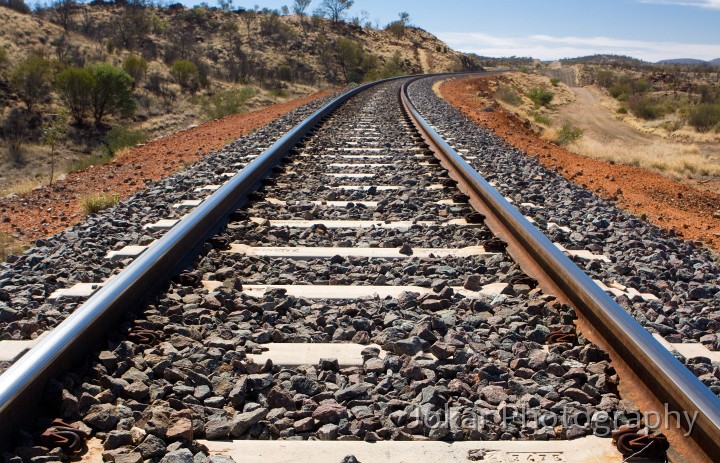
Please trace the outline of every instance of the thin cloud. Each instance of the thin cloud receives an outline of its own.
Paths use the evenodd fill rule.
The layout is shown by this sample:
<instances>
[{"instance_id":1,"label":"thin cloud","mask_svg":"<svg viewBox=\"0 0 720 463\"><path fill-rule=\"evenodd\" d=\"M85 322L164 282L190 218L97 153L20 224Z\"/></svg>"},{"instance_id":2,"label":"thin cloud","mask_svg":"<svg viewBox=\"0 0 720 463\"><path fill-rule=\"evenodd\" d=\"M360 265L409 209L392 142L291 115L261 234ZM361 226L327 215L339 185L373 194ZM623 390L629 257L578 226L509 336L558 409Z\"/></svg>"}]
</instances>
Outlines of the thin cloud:
<instances>
[{"instance_id":1,"label":"thin cloud","mask_svg":"<svg viewBox=\"0 0 720 463\"><path fill-rule=\"evenodd\" d=\"M711 9L720 9L720 0L639 0L639 3L650 4L673 5L693 7Z\"/></svg>"},{"instance_id":2,"label":"thin cloud","mask_svg":"<svg viewBox=\"0 0 720 463\"><path fill-rule=\"evenodd\" d=\"M546 35L538 35L511 37L500 37L482 33L461 33L449 32L437 34L439 38L456 50L486 56L504 57L511 56L529 56L544 60L553 60L598 54L611 54L626 55L653 62L665 59L680 58L694 58L708 60L720 57L720 44L696 44L669 42L653 42L634 40L628 40L605 37L558 37Z\"/></svg>"}]
</instances>

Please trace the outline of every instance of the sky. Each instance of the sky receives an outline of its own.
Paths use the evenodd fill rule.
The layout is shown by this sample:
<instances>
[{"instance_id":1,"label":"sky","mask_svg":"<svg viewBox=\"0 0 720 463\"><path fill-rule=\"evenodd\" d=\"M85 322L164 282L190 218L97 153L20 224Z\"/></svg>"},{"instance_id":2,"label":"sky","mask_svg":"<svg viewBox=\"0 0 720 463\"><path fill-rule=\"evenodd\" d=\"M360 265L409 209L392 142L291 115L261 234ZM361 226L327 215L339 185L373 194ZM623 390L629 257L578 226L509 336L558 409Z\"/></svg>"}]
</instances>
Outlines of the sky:
<instances>
[{"instance_id":1,"label":"sky","mask_svg":"<svg viewBox=\"0 0 720 463\"><path fill-rule=\"evenodd\" d=\"M434 0L399 1L393 0L356 0L348 16L361 16L364 10L371 22L383 25L398 18L398 12L409 12L412 24L431 32L458 51L471 52L484 56L528 56L544 60L550 60L605 53L627 55L653 62L664 59L679 58L693 58L707 60L720 58L720 0ZM234 0L233 6L279 8L284 5L291 5L293 0L259 0L248 2ZM316 9L321 0L313 0L308 11ZM183 0L186 5L193 4L192 0Z\"/></svg>"}]
</instances>

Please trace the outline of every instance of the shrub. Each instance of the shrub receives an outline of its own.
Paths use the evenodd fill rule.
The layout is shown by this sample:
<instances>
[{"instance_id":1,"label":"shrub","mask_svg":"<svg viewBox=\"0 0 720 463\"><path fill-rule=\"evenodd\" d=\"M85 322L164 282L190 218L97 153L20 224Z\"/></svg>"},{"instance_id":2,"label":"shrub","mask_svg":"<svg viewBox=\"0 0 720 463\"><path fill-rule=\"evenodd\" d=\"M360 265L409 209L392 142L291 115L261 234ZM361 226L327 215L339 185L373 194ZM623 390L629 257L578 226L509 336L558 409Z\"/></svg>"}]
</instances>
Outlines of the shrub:
<instances>
[{"instance_id":1,"label":"shrub","mask_svg":"<svg viewBox=\"0 0 720 463\"><path fill-rule=\"evenodd\" d=\"M17 108L10 111L10 112L0 127L0 135L6 144L10 160L14 164L22 164L22 146L27 140L29 136L29 126L31 118L29 111Z\"/></svg>"},{"instance_id":2,"label":"shrub","mask_svg":"<svg viewBox=\"0 0 720 463\"><path fill-rule=\"evenodd\" d=\"M625 100L634 95L642 95L652 90L651 84L647 81L643 79L634 79L627 75L623 75L616 78L614 82L608 89L608 90L613 97L621 101Z\"/></svg>"},{"instance_id":3,"label":"shrub","mask_svg":"<svg viewBox=\"0 0 720 463\"><path fill-rule=\"evenodd\" d=\"M14 68L9 77L9 83L12 89L16 92L18 96L26 105L29 110L32 110L35 103L46 97L50 90L52 71L51 62L41 56L33 55L22 61Z\"/></svg>"},{"instance_id":4,"label":"shrub","mask_svg":"<svg viewBox=\"0 0 720 463\"><path fill-rule=\"evenodd\" d=\"M522 103L522 99L518 93L511 87L506 85L500 85L495 94L495 98L505 102L514 106L518 106Z\"/></svg>"},{"instance_id":5,"label":"shrub","mask_svg":"<svg viewBox=\"0 0 720 463\"><path fill-rule=\"evenodd\" d=\"M5 69L9 62L9 58L8 58L6 49L4 48L0 48L0 75L4 74Z\"/></svg>"},{"instance_id":6,"label":"shrub","mask_svg":"<svg viewBox=\"0 0 720 463\"><path fill-rule=\"evenodd\" d=\"M539 114L535 114L533 117L535 121L536 122L545 125L550 126L551 124L551 120L546 116Z\"/></svg>"},{"instance_id":7,"label":"shrub","mask_svg":"<svg viewBox=\"0 0 720 463\"><path fill-rule=\"evenodd\" d=\"M170 73L183 90L194 92L196 91L199 85L199 71L197 67L193 62L187 60L179 59L173 62L170 69Z\"/></svg>"},{"instance_id":8,"label":"shrub","mask_svg":"<svg viewBox=\"0 0 720 463\"><path fill-rule=\"evenodd\" d=\"M105 144L106 155L110 157L114 156L120 150L124 148L131 147L144 142L147 140L147 135L141 131L136 131L120 126L116 126L107 132Z\"/></svg>"},{"instance_id":9,"label":"shrub","mask_svg":"<svg viewBox=\"0 0 720 463\"><path fill-rule=\"evenodd\" d=\"M244 87L218 92L211 96L205 98L201 100L202 111L211 119L218 119L232 114L241 112L244 108L245 104L255 95L255 90L250 87Z\"/></svg>"},{"instance_id":10,"label":"shrub","mask_svg":"<svg viewBox=\"0 0 720 463\"><path fill-rule=\"evenodd\" d=\"M659 99L650 95L644 94L636 94L628 97L628 106L635 116L647 120L653 120L662 117L667 111L667 109Z\"/></svg>"},{"instance_id":11,"label":"shrub","mask_svg":"<svg viewBox=\"0 0 720 463\"><path fill-rule=\"evenodd\" d=\"M558 132L556 142L561 145L567 145L572 143L576 141L582 137L583 133L582 129L574 126L570 122L565 122L562 127Z\"/></svg>"},{"instance_id":12,"label":"shrub","mask_svg":"<svg viewBox=\"0 0 720 463\"><path fill-rule=\"evenodd\" d=\"M557 87L559 84L560 83L560 79L556 78L552 78L550 81L553 86Z\"/></svg>"},{"instance_id":13,"label":"shrub","mask_svg":"<svg viewBox=\"0 0 720 463\"><path fill-rule=\"evenodd\" d=\"M720 104L715 104L703 103L690 108L688 115L688 122L697 132L704 133L709 131L720 123Z\"/></svg>"},{"instance_id":14,"label":"shrub","mask_svg":"<svg viewBox=\"0 0 720 463\"><path fill-rule=\"evenodd\" d=\"M92 84L90 97L95 123L99 125L105 115L112 114L124 116L132 113L136 106L135 102L132 95L132 78L120 68L104 63L100 63L87 68L92 78Z\"/></svg>"},{"instance_id":15,"label":"shrub","mask_svg":"<svg viewBox=\"0 0 720 463\"><path fill-rule=\"evenodd\" d=\"M84 118L91 104L90 94L92 90L93 82L93 77L87 69L75 67L71 67L60 72L56 77L56 89L62 101L66 106L77 123L82 124Z\"/></svg>"},{"instance_id":16,"label":"shrub","mask_svg":"<svg viewBox=\"0 0 720 463\"><path fill-rule=\"evenodd\" d=\"M402 38L405 35L406 25L399 20L390 22L385 29L398 39Z\"/></svg>"},{"instance_id":17,"label":"shrub","mask_svg":"<svg viewBox=\"0 0 720 463\"><path fill-rule=\"evenodd\" d=\"M113 207L119 203L119 198L117 194L98 193L86 196L81 200L81 206L86 215L96 213L105 209Z\"/></svg>"},{"instance_id":18,"label":"shrub","mask_svg":"<svg viewBox=\"0 0 720 463\"><path fill-rule=\"evenodd\" d=\"M123 63L123 69L133 80L132 87L135 88L141 81L145 77L148 67L148 63L143 57L134 55L127 57Z\"/></svg>"},{"instance_id":19,"label":"shrub","mask_svg":"<svg viewBox=\"0 0 720 463\"><path fill-rule=\"evenodd\" d=\"M540 87L535 87L529 91L527 95L535 105L537 107L545 106L551 102L554 96L552 92Z\"/></svg>"}]
</instances>

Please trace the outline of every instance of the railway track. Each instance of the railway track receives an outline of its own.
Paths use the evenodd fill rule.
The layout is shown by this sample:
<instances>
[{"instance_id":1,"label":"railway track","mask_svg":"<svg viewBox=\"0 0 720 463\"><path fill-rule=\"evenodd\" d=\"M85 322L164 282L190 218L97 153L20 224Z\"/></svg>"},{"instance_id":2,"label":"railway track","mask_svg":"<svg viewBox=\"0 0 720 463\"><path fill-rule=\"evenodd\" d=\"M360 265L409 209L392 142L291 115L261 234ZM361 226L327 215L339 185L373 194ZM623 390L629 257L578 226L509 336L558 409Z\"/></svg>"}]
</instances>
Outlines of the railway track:
<instances>
[{"instance_id":1,"label":"railway track","mask_svg":"<svg viewBox=\"0 0 720 463\"><path fill-rule=\"evenodd\" d=\"M141 213L144 228L94 254L105 278L59 287L47 300L55 312L44 321L49 333L0 376L0 424L10 460L48 461L78 454L107 461L184 461L231 458L237 461L394 461L411 460L488 461L621 461L634 455L660 461L719 461L720 413L717 396L585 274L469 165L482 159L482 151L458 154L419 113L425 83L401 79L359 88L319 109L271 146L235 144L217 158L206 160L199 182L185 174L174 202ZM591 273L608 257L582 250L565 251ZM670 440L645 426L657 412L677 412L681 422L654 423ZM566 227L561 223L543 223L546 232Z\"/></svg>"}]
</instances>

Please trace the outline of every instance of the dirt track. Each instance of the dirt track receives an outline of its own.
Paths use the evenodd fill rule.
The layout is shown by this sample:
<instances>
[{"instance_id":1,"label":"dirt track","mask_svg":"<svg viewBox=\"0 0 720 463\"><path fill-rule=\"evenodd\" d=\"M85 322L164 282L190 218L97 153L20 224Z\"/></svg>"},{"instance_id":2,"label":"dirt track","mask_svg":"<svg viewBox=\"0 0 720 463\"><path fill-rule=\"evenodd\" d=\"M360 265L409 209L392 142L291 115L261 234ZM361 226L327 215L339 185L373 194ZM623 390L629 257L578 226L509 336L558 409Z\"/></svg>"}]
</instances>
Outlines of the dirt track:
<instances>
[{"instance_id":1,"label":"dirt track","mask_svg":"<svg viewBox=\"0 0 720 463\"><path fill-rule=\"evenodd\" d=\"M517 117L498 105L491 111L486 110L494 103L486 98L478 98L478 94L488 94L493 76L471 78L445 81L440 87L441 96L460 109L469 119L490 130L507 142L533 157L549 169L556 171L568 179L602 196L613 200L618 206L639 216L686 239L703 241L716 251L720 251L720 195L711 192L701 191L653 172L637 167L610 163L581 156L540 138Z\"/></svg>"},{"instance_id":2,"label":"dirt track","mask_svg":"<svg viewBox=\"0 0 720 463\"><path fill-rule=\"evenodd\" d=\"M593 90L583 87L571 87L577 100L562 108L559 119L563 121L569 121L574 125L582 128L585 133L593 136L600 141L620 141L628 143L646 143L651 141L655 138L634 129L615 118L610 111L601 106L601 101L599 97Z\"/></svg>"}]
</instances>

